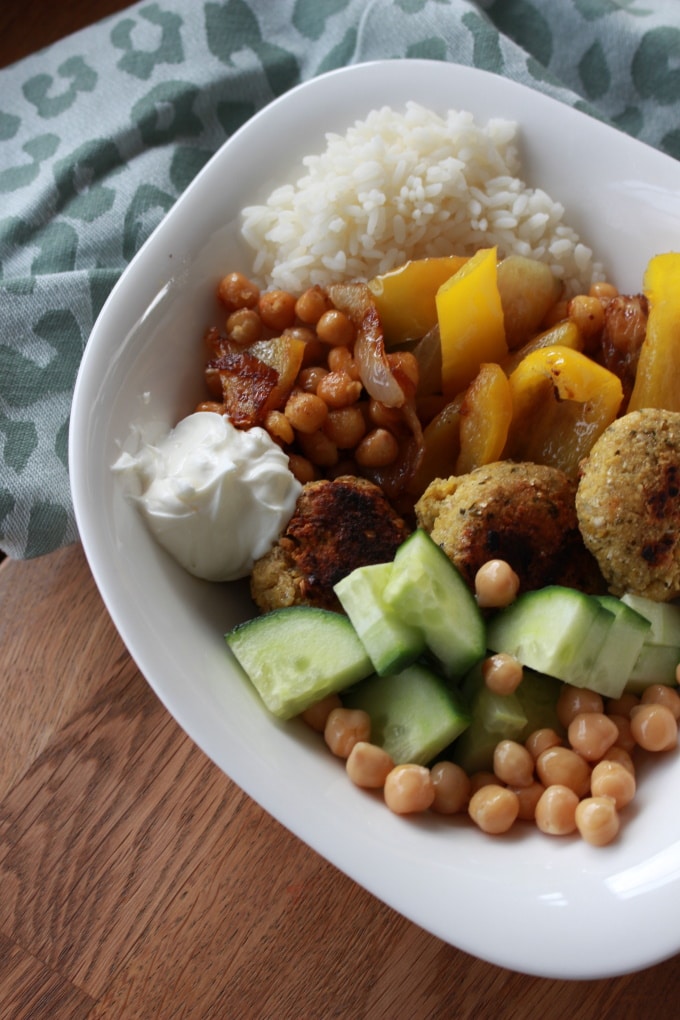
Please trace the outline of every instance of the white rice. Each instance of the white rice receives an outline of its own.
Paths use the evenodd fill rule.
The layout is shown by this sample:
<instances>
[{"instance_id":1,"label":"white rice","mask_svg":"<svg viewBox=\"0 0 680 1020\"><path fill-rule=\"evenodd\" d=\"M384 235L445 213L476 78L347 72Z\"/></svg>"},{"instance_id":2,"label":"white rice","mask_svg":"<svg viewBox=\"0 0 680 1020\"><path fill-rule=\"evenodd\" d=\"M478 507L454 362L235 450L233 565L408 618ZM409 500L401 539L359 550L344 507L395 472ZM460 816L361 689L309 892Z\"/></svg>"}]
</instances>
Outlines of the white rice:
<instances>
[{"instance_id":1,"label":"white rice","mask_svg":"<svg viewBox=\"0 0 680 1020\"><path fill-rule=\"evenodd\" d=\"M275 188L264 204L247 207L242 211L242 235L255 252L252 278L263 288L275 287L298 292L313 284L325 286L334 281L366 280L397 267L409 259L450 254L470 255L482 247L498 246L499 258L515 253L546 262L566 286L568 295L587 289L593 280L602 278L602 269L571 227L564 222L564 208L540 189L528 188L520 177L516 123L497 118L480 127L470 113L452 110L442 117L412 101L401 114L385 106L352 125L345 135L327 134L325 151L301 160L306 172L294 183Z\"/></svg>"}]
</instances>

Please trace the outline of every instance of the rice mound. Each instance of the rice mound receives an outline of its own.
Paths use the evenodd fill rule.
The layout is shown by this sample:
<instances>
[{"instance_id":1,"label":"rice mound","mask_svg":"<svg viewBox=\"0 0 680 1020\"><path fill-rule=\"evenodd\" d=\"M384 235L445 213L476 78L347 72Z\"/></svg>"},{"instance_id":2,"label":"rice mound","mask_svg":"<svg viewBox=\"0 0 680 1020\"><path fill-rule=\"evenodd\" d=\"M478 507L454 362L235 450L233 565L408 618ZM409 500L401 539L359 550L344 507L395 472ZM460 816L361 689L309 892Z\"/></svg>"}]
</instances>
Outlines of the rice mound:
<instances>
[{"instance_id":1,"label":"rice mound","mask_svg":"<svg viewBox=\"0 0 680 1020\"><path fill-rule=\"evenodd\" d=\"M490 120L485 127L476 124L471 113L452 110L442 117L412 101L401 114L387 106L370 112L365 120L356 121L344 135L327 133L325 151L302 159L306 173L294 183L276 187L264 204L246 207L242 212L242 237L256 251L251 276L262 287L300 291L309 286L349 280L365 280L395 268L410 259L451 254L471 255L481 247L498 246L499 258L514 253L544 261L565 284L567 295L582 291L603 274L591 251L564 221L564 208L540 189L529 188L521 179L516 123L501 119Z\"/></svg>"}]
</instances>

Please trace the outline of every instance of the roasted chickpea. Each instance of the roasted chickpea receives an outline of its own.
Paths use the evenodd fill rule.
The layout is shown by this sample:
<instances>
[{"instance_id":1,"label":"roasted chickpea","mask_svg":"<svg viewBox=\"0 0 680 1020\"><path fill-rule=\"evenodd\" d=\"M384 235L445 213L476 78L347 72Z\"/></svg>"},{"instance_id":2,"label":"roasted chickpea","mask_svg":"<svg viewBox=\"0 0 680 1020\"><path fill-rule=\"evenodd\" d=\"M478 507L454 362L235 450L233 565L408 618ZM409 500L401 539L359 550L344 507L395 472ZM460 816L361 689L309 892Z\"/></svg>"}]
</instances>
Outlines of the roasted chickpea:
<instances>
[{"instance_id":1,"label":"roasted chickpea","mask_svg":"<svg viewBox=\"0 0 680 1020\"><path fill-rule=\"evenodd\" d=\"M261 294L258 303L258 310L263 324L270 329L280 332L293 326L295 319L295 299L293 295L283 290L273 290Z\"/></svg>"},{"instance_id":2,"label":"roasted chickpea","mask_svg":"<svg viewBox=\"0 0 680 1020\"><path fill-rule=\"evenodd\" d=\"M217 288L217 297L230 312L240 308L253 308L257 306L260 294L259 288L241 272L231 272L221 279Z\"/></svg>"},{"instance_id":3,"label":"roasted chickpea","mask_svg":"<svg viewBox=\"0 0 680 1020\"><path fill-rule=\"evenodd\" d=\"M347 347L354 343L355 337L355 328L348 316L336 309L331 309L323 313L315 325L318 338L323 342L332 346L343 346Z\"/></svg>"}]
</instances>

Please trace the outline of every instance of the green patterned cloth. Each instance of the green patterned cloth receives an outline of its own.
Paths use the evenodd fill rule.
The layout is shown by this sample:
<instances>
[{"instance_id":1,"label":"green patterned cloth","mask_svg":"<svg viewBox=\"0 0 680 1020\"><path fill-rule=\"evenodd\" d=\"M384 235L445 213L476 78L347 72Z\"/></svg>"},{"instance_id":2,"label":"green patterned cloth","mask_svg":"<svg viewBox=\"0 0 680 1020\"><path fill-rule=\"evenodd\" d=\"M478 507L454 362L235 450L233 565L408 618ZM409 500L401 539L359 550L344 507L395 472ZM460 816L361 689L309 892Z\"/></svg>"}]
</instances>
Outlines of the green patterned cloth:
<instances>
[{"instance_id":1,"label":"green patterned cloth","mask_svg":"<svg viewBox=\"0 0 680 1020\"><path fill-rule=\"evenodd\" d=\"M674 0L376 0L164 0L136 5L0 72L0 548L16 559L41 555L77 539L69 492L67 438L71 396L80 358L95 318L115 280L205 161L255 111L299 82L343 65L382 58L430 58L486 68L578 106L676 157L680 156L680 2Z\"/></svg>"}]
</instances>

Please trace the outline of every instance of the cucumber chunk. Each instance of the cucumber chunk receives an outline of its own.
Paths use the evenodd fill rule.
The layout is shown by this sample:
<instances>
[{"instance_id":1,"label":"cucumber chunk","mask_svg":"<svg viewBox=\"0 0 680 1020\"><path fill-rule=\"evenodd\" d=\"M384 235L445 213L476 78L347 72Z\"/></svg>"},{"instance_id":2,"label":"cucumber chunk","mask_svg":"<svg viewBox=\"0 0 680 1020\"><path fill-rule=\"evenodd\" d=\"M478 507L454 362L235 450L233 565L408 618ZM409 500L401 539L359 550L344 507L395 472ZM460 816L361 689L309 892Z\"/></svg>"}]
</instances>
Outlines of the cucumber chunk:
<instances>
[{"instance_id":1,"label":"cucumber chunk","mask_svg":"<svg viewBox=\"0 0 680 1020\"><path fill-rule=\"evenodd\" d=\"M355 569L334 586L335 593L364 645L378 674L383 675L397 671L414 662L425 650L425 642L422 633L400 617L385 603L384 590L392 571L392 562L362 566Z\"/></svg>"},{"instance_id":2,"label":"cucumber chunk","mask_svg":"<svg viewBox=\"0 0 680 1020\"><path fill-rule=\"evenodd\" d=\"M610 595L596 596L601 605L614 614L614 622L604 639L596 661L593 666L587 685L605 697L618 698L625 690L651 628L651 622L616 597Z\"/></svg>"},{"instance_id":3,"label":"cucumber chunk","mask_svg":"<svg viewBox=\"0 0 680 1020\"><path fill-rule=\"evenodd\" d=\"M371 742L383 747L397 764L406 763L427 764L462 733L470 723L470 717L459 699L442 678L429 668L421 664L413 664L400 672L390 675L369 677L343 694L343 706L364 709L371 718Z\"/></svg>"},{"instance_id":4,"label":"cucumber chunk","mask_svg":"<svg viewBox=\"0 0 680 1020\"><path fill-rule=\"evenodd\" d=\"M516 657L523 665L576 686L593 688L592 671L606 636L615 619L614 615L602 606L596 598L570 588L555 585L522 594L508 607L498 612L488 625L488 644L492 651L509 653Z\"/></svg>"},{"instance_id":5,"label":"cucumber chunk","mask_svg":"<svg viewBox=\"0 0 680 1020\"><path fill-rule=\"evenodd\" d=\"M437 660L447 678L460 677L485 655L486 647L486 631L484 619L473 595L459 572L443 551L425 531L418 529L397 549L391 573L384 590L384 599L388 608L420 632L428 649Z\"/></svg>"},{"instance_id":6,"label":"cucumber chunk","mask_svg":"<svg viewBox=\"0 0 680 1020\"><path fill-rule=\"evenodd\" d=\"M626 593L621 598L622 602L647 619L651 625L651 629L646 639L646 644L680 647L680 606L670 603L656 602L644 596Z\"/></svg>"},{"instance_id":7,"label":"cucumber chunk","mask_svg":"<svg viewBox=\"0 0 680 1020\"><path fill-rule=\"evenodd\" d=\"M293 607L278 609L239 625L225 635L225 640L269 710L280 719L289 719L323 698L355 683L373 672L371 660L348 618L338 613L309 606L298 605Z\"/></svg>"},{"instance_id":8,"label":"cucumber chunk","mask_svg":"<svg viewBox=\"0 0 680 1020\"><path fill-rule=\"evenodd\" d=\"M680 661L680 648L673 646L649 644L644 644L642 648L638 659L629 677L625 688L626 692L639 694L643 692L645 688L654 684L661 684L675 687L677 683L676 676L676 669Z\"/></svg>"}]
</instances>

